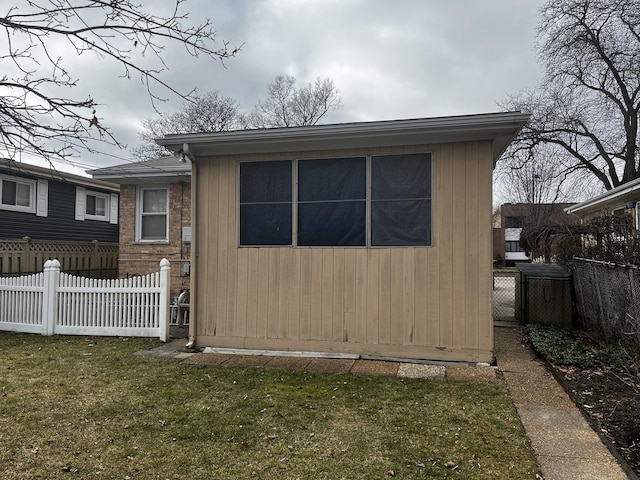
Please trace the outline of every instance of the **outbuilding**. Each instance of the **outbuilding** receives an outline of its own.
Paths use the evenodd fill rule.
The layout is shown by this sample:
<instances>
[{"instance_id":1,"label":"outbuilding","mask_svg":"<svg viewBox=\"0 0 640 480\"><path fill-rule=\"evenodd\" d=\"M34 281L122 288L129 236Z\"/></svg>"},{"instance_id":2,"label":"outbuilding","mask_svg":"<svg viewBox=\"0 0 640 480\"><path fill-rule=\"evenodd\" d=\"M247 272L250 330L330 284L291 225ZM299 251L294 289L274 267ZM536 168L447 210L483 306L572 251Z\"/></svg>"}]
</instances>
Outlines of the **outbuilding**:
<instances>
[{"instance_id":1,"label":"outbuilding","mask_svg":"<svg viewBox=\"0 0 640 480\"><path fill-rule=\"evenodd\" d=\"M192 162L192 236L190 341L192 345L268 350L358 354L364 356L456 361L489 362L493 359L492 290L492 173L494 164L530 116L523 112L502 113L197 134L170 135L156 141Z\"/></svg>"}]
</instances>

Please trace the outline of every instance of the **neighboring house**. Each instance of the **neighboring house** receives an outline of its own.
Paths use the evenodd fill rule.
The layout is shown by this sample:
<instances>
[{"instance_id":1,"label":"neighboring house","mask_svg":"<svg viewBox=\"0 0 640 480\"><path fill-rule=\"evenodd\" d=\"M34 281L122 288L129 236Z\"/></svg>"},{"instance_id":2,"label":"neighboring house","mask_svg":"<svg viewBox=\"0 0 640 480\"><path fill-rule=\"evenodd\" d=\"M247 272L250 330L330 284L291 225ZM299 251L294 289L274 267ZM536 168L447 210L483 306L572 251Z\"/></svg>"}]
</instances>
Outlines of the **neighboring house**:
<instances>
[{"instance_id":1,"label":"neighboring house","mask_svg":"<svg viewBox=\"0 0 640 480\"><path fill-rule=\"evenodd\" d=\"M120 207L121 215L118 270L121 277L145 274L158 271L160 259L167 258L171 263L171 287L172 297L178 294L181 290L189 288L190 248L191 205L190 164L175 157L169 157L149 161L129 163L88 171L94 178L120 184Z\"/></svg>"},{"instance_id":2,"label":"neighboring house","mask_svg":"<svg viewBox=\"0 0 640 480\"><path fill-rule=\"evenodd\" d=\"M580 203L570 205L565 208L565 212L578 218L582 221L598 216L608 214L620 215L625 214L630 215L634 222L636 229L640 229L640 209L638 205L640 202L640 178L628 182L597 196Z\"/></svg>"},{"instance_id":3,"label":"neighboring house","mask_svg":"<svg viewBox=\"0 0 640 480\"><path fill-rule=\"evenodd\" d=\"M372 356L486 362L493 360L491 199L493 165L530 116L519 112L463 116L168 136L156 142L192 160L192 244L190 345L358 354Z\"/></svg>"},{"instance_id":4,"label":"neighboring house","mask_svg":"<svg viewBox=\"0 0 640 480\"><path fill-rule=\"evenodd\" d=\"M495 267L513 267L516 263L531 262L531 253L526 251L520 244L521 231L524 227L533 223L539 226L546 225L567 225L576 223L575 218L566 214L564 210L571 203L547 203L543 204L521 203L513 204L507 203L500 205L493 215L493 255Z\"/></svg>"},{"instance_id":5,"label":"neighboring house","mask_svg":"<svg viewBox=\"0 0 640 480\"><path fill-rule=\"evenodd\" d=\"M0 274L34 273L42 270L44 262L50 258L57 258L66 272L98 277L103 276L111 277L117 260L118 224L118 189L117 185L63 172L0 158Z\"/></svg>"},{"instance_id":6,"label":"neighboring house","mask_svg":"<svg viewBox=\"0 0 640 480\"><path fill-rule=\"evenodd\" d=\"M117 185L50 169L4 159L0 159L0 239L21 239L25 236L35 240L81 241L118 242L118 189Z\"/></svg>"}]
</instances>

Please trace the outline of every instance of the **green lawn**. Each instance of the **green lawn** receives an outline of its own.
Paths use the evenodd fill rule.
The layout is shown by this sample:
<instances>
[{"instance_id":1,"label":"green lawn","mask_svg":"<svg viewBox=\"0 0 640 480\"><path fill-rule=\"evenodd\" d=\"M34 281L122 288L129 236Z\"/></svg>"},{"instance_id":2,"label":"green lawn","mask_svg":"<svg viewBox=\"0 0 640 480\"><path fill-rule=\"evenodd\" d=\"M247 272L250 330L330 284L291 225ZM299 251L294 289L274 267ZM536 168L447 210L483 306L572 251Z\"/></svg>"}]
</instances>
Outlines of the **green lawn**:
<instances>
[{"instance_id":1,"label":"green lawn","mask_svg":"<svg viewBox=\"0 0 640 480\"><path fill-rule=\"evenodd\" d=\"M48 337L0 332L0 479L179 478L228 479L374 479L397 478L534 479L538 471L530 448L503 382L475 383L309 373L283 370L184 365L175 360L133 356L133 352L158 345L156 340L73 337Z\"/></svg>"}]
</instances>

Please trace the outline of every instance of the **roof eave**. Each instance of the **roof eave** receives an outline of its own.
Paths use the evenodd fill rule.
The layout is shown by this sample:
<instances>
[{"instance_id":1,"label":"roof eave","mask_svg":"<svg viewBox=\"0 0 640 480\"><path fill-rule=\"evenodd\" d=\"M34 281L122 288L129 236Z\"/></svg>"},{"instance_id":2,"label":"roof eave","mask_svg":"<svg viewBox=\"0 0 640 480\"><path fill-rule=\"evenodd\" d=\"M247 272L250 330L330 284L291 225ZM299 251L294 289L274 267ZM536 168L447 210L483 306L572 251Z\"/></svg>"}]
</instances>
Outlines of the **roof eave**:
<instances>
[{"instance_id":1,"label":"roof eave","mask_svg":"<svg viewBox=\"0 0 640 480\"><path fill-rule=\"evenodd\" d=\"M169 135L164 138L156 139L157 143L177 153L183 150L183 145L188 144L190 152L195 156L285 152L329 149L397 146L411 144L426 144L481 140L493 140L493 149L494 161L502 154L517 133L528 120L531 114L518 112L500 113L464 116L328 125L259 130L248 130L202 134L185 134Z\"/></svg>"},{"instance_id":2,"label":"roof eave","mask_svg":"<svg viewBox=\"0 0 640 480\"><path fill-rule=\"evenodd\" d=\"M104 190L116 193L120 191L117 184L103 180L90 177L86 177L57 170L51 168L47 168L20 162L16 162L8 159L0 159L0 167L4 168L17 174L21 173L43 178L70 183L96 189Z\"/></svg>"},{"instance_id":3,"label":"roof eave","mask_svg":"<svg viewBox=\"0 0 640 480\"><path fill-rule=\"evenodd\" d=\"M602 194L577 204L571 206L564 209L566 213L575 214L582 212L587 212L605 204L610 201L614 201L629 194L640 190L640 177L617 187Z\"/></svg>"},{"instance_id":4,"label":"roof eave","mask_svg":"<svg viewBox=\"0 0 640 480\"><path fill-rule=\"evenodd\" d=\"M97 179L113 182L122 185L141 184L145 183L148 184L175 183L191 177L191 171L179 170L181 171L171 171L152 173L145 172L147 173L124 172L120 173L116 172L102 174L98 173L92 175Z\"/></svg>"}]
</instances>

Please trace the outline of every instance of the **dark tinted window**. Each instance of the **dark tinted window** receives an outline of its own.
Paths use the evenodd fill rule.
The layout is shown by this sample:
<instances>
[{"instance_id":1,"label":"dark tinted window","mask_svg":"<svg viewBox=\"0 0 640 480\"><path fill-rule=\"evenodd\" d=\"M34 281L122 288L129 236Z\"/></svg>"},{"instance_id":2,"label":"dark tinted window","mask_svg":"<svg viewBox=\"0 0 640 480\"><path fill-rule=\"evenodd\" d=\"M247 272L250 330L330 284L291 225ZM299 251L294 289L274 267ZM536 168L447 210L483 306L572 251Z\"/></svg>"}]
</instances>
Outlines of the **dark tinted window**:
<instances>
[{"instance_id":1,"label":"dark tinted window","mask_svg":"<svg viewBox=\"0 0 640 480\"><path fill-rule=\"evenodd\" d=\"M406 154L404 155L395 155L373 156L371 162L371 246L426 246L431 244L431 154Z\"/></svg>"},{"instance_id":2,"label":"dark tinted window","mask_svg":"<svg viewBox=\"0 0 640 480\"><path fill-rule=\"evenodd\" d=\"M298 246L366 246L366 157L356 158L336 158L320 160L302 160L298 162Z\"/></svg>"},{"instance_id":3,"label":"dark tinted window","mask_svg":"<svg viewBox=\"0 0 640 480\"><path fill-rule=\"evenodd\" d=\"M240 164L240 245L290 245L292 241L292 161L270 161L268 162L248 162Z\"/></svg>"}]
</instances>

